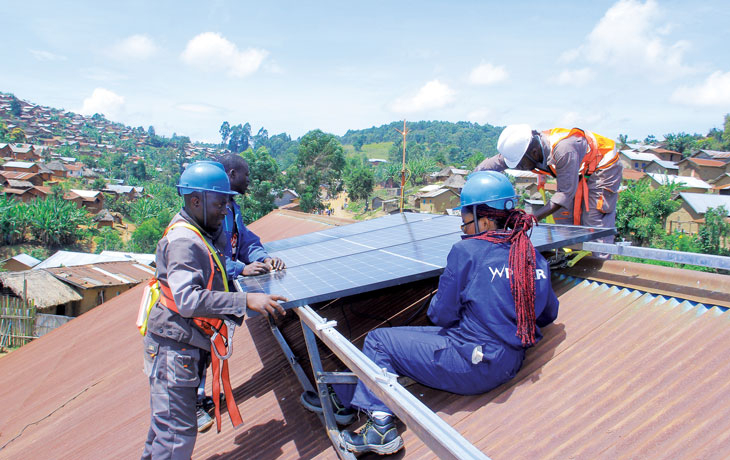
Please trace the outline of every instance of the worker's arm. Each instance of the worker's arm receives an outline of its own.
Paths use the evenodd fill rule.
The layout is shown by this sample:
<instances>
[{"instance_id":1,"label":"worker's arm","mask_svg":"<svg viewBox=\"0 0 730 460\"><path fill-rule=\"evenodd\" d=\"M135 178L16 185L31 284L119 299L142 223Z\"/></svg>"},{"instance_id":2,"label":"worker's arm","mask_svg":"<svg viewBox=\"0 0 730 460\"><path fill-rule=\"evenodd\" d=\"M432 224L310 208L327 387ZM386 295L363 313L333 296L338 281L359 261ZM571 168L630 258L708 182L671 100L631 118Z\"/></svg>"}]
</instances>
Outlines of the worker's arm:
<instances>
[{"instance_id":1,"label":"worker's arm","mask_svg":"<svg viewBox=\"0 0 730 460\"><path fill-rule=\"evenodd\" d=\"M503 171L508 168L501 154L488 158L482 161L474 170L474 172L479 171L489 170L494 171Z\"/></svg>"},{"instance_id":2,"label":"worker's arm","mask_svg":"<svg viewBox=\"0 0 730 460\"><path fill-rule=\"evenodd\" d=\"M546 205L539 209L534 214L538 221L543 219L548 216L556 212L561 206L551 200Z\"/></svg>"},{"instance_id":3,"label":"worker's arm","mask_svg":"<svg viewBox=\"0 0 730 460\"><path fill-rule=\"evenodd\" d=\"M459 246L454 246L450 252L447 259L447 265L439 280L438 291L432 299L428 311L428 316L435 325L446 327L457 324L460 319L463 308L461 300L461 293L468 280L465 279L470 270L471 260L467 254L463 254L463 249Z\"/></svg>"}]
</instances>

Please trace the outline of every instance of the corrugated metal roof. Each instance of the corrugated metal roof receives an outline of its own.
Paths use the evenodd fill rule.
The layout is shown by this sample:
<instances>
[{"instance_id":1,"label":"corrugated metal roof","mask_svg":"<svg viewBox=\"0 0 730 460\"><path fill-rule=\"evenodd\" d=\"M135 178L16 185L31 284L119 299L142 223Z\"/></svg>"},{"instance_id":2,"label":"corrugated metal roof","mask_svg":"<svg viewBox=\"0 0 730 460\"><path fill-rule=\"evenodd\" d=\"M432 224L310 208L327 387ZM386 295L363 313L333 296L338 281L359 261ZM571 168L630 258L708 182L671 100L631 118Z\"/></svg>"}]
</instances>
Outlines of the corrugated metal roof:
<instances>
[{"instance_id":1,"label":"corrugated metal roof","mask_svg":"<svg viewBox=\"0 0 730 460\"><path fill-rule=\"evenodd\" d=\"M67 267L50 268L46 270L51 273L59 279L82 288L88 288L102 286L109 286L129 284L136 284L146 280L154 275L154 269L140 265L133 261L123 261L121 262L107 262Z\"/></svg>"},{"instance_id":2,"label":"corrugated metal roof","mask_svg":"<svg viewBox=\"0 0 730 460\"><path fill-rule=\"evenodd\" d=\"M64 266L65 267L115 261L125 261L130 259L121 255L108 255L87 253L67 251L58 251L33 268L38 269L60 267Z\"/></svg>"},{"instance_id":3,"label":"corrugated metal roof","mask_svg":"<svg viewBox=\"0 0 730 460\"><path fill-rule=\"evenodd\" d=\"M645 173L649 176L655 181L663 185L669 183L676 183L681 184L687 187L698 188L710 189L712 187L704 181L700 179L694 177L684 176L678 176L661 174L653 173Z\"/></svg>"},{"instance_id":4,"label":"corrugated metal roof","mask_svg":"<svg viewBox=\"0 0 730 460\"><path fill-rule=\"evenodd\" d=\"M726 163L718 160L710 159L706 159L690 157L686 159L686 161L694 163L701 166L714 167L719 167L724 168Z\"/></svg>"},{"instance_id":5,"label":"corrugated metal roof","mask_svg":"<svg viewBox=\"0 0 730 460\"><path fill-rule=\"evenodd\" d=\"M657 156L651 153L643 152L639 152L631 150L621 150L620 153L624 155L628 158L633 161L643 161L650 162L655 161L660 159Z\"/></svg>"},{"instance_id":6,"label":"corrugated metal roof","mask_svg":"<svg viewBox=\"0 0 730 460\"><path fill-rule=\"evenodd\" d=\"M248 229L260 236L262 242L266 242L281 239L312 232L324 230L338 226L345 225L355 222L354 220L329 216L317 215L294 211L281 209L277 209L247 226Z\"/></svg>"},{"instance_id":7,"label":"corrugated metal roof","mask_svg":"<svg viewBox=\"0 0 730 460\"><path fill-rule=\"evenodd\" d=\"M716 208L721 206L725 207L728 216L730 216L730 196L726 195L719 195L695 193L681 192L680 197L689 204L690 207L696 212L703 215L707 212L708 208Z\"/></svg>"},{"instance_id":8,"label":"corrugated metal roof","mask_svg":"<svg viewBox=\"0 0 730 460\"><path fill-rule=\"evenodd\" d=\"M723 458L730 444L730 367L723 351L730 347L729 313L670 296L730 299L730 284L727 276L622 262L583 260L566 274L554 275L553 284L561 304L557 322L543 329L545 340L528 352L525 363L515 379L482 396L460 396L413 385L410 390L492 459L577 458ZM137 458L141 453L149 421L148 383L142 373L141 338L132 326L143 287L139 285L0 360L0 442L2 458ZM234 392L245 422L243 428L235 431L224 418L223 432L199 434L193 458L336 458L318 418L303 409L298 400L301 390L262 317L248 318L235 334L235 351L230 362ZM363 337L361 328L370 328L388 319L397 326L412 312L394 314L407 306L417 309L429 288L427 279L414 283L375 293L353 308L360 313L338 323L338 329L359 345ZM436 458L406 426L402 433L406 446L401 458ZM658 295L640 291L643 284L660 290L667 284L672 292ZM324 316L340 319L341 305L329 305ZM297 323L289 319L283 333L302 332ZM614 286L622 282L633 287Z\"/></svg>"}]
</instances>

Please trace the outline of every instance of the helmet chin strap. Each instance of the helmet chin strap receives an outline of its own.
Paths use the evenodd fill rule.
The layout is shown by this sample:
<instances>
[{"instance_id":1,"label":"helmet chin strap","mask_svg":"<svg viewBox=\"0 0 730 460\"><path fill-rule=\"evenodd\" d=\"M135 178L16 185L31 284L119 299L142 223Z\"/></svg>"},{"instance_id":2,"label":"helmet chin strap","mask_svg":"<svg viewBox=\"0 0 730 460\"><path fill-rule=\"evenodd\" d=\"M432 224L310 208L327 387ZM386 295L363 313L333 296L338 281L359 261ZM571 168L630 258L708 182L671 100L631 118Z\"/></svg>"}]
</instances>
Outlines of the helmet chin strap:
<instances>
[{"instance_id":1,"label":"helmet chin strap","mask_svg":"<svg viewBox=\"0 0 730 460\"><path fill-rule=\"evenodd\" d=\"M203 205L203 228L207 231L208 228L207 223L207 192L203 191L202 203Z\"/></svg>"},{"instance_id":2,"label":"helmet chin strap","mask_svg":"<svg viewBox=\"0 0 730 460\"><path fill-rule=\"evenodd\" d=\"M477 212L477 205L472 205L473 220L474 222L475 229L475 233L480 233Z\"/></svg>"}]
</instances>

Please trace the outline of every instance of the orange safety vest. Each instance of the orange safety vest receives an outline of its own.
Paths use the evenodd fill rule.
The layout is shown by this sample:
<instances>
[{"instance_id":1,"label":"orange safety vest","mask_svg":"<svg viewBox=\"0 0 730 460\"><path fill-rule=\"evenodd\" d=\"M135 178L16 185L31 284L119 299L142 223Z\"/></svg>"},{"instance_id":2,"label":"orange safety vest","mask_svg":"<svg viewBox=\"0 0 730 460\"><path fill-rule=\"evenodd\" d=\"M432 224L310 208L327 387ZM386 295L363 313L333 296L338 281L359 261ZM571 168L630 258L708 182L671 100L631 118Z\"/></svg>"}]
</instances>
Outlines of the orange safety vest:
<instances>
[{"instance_id":1,"label":"orange safety vest","mask_svg":"<svg viewBox=\"0 0 730 460\"><path fill-rule=\"evenodd\" d=\"M573 221L574 225L580 225L583 204L587 212L589 208L587 178L598 169L606 169L615 164L619 159L618 152L615 148L615 141L595 133L577 128L555 128L541 132L548 138L551 153L560 141L572 136L581 137L585 139L589 147L580 165L578 186L574 198ZM554 166L550 165L550 171L535 169L532 171L539 174L551 174L554 178L557 174Z\"/></svg>"},{"instance_id":2,"label":"orange safety vest","mask_svg":"<svg viewBox=\"0 0 730 460\"><path fill-rule=\"evenodd\" d=\"M242 418L233 396L227 360L232 352L232 329L230 335L226 324L224 320L217 318L195 317L192 322L211 340L211 355L213 380L212 385L212 393L215 406L215 414L217 431L221 432L220 397L220 385L222 382L229 416L234 428L242 424ZM197 228L187 223L178 222L169 226L164 232L163 237L173 228L182 227L192 230L203 242L207 246L211 269L211 274L207 284L206 289L210 291L217 266L223 277L225 292L229 291L225 271L215 251L208 243ZM160 282L161 295L159 300L162 305L179 314L178 308L173 299L173 294L168 286Z\"/></svg>"}]
</instances>

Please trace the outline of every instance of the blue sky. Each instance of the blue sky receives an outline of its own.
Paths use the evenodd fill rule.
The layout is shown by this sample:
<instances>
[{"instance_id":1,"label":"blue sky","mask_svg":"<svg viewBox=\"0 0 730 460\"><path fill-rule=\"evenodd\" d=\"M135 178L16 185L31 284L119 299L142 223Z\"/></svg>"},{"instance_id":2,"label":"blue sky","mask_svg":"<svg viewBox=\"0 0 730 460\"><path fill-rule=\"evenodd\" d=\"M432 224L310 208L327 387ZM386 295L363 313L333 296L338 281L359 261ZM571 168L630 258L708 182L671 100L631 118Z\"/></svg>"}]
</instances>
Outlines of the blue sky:
<instances>
[{"instance_id":1,"label":"blue sky","mask_svg":"<svg viewBox=\"0 0 730 460\"><path fill-rule=\"evenodd\" d=\"M103 113L110 119L134 126L154 126L159 134L184 134L195 140L218 142L221 122L251 123L254 132L263 125L271 134L286 132L296 138L315 128L341 135L348 129L362 129L398 120L463 120L500 125L529 122L537 129L574 125L615 138L619 133L640 139L678 131L703 133L720 126L730 106L730 8L726 1L691 2L648 0L573 2L422 1L202 2L174 1L76 2L5 2L2 8L4 45L0 49L0 90L33 102L86 114Z\"/></svg>"}]
</instances>

